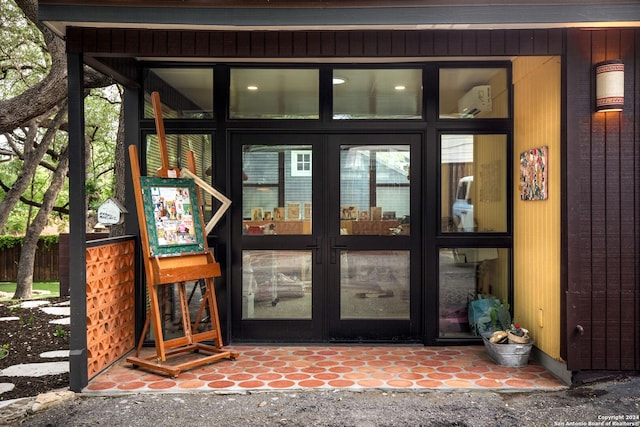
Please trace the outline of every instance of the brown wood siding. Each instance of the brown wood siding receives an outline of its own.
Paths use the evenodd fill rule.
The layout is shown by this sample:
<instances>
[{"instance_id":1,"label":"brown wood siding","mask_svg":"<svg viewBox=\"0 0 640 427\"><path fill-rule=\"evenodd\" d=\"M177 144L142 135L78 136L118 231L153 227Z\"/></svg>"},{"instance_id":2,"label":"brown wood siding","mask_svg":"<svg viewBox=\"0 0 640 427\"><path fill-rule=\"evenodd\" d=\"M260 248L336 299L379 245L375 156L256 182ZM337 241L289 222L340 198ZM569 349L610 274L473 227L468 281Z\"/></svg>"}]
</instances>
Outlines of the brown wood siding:
<instances>
[{"instance_id":1,"label":"brown wood siding","mask_svg":"<svg viewBox=\"0 0 640 427\"><path fill-rule=\"evenodd\" d=\"M202 31L115 29L69 28L66 36L69 53L83 53L90 56L138 56L196 58L266 58L387 57L521 55L560 55L562 51L562 29L522 30L481 30L464 32L451 30L399 31L292 31L275 32L271 31Z\"/></svg>"},{"instance_id":2,"label":"brown wood siding","mask_svg":"<svg viewBox=\"0 0 640 427\"><path fill-rule=\"evenodd\" d=\"M557 29L525 30L491 30L455 31L451 30L397 31L244 31L203 31L73 28L69 28L67 35L67 48L70 53L83 53L87 64L128 87L138 87L137 76L138 71L136 57L233 59L238 58L270 59L323 58L337 57L356 58L384 57L391 58L414 57L549 55L561 55L563 42L563 30Z\"/></svg>"},{"instance_id":3,"label":"brown wood siding","mask_svg":"<svg viewBox=\"0 0 640 427\"><path fill-rule=\"evenodd\" d=\"M571 370L636 370L640 369L640 245L640 149L638 143L640 132L640 30L579 31L569 29L567 39L567 86L566 207L567 256L566 305L567 316L565 357ZM592 67L599 61L621 58L625 65L625 110L621 113L594 113L595 84ZM580 336L578 324L585 330Z\"/></svg>"}]
</instances>

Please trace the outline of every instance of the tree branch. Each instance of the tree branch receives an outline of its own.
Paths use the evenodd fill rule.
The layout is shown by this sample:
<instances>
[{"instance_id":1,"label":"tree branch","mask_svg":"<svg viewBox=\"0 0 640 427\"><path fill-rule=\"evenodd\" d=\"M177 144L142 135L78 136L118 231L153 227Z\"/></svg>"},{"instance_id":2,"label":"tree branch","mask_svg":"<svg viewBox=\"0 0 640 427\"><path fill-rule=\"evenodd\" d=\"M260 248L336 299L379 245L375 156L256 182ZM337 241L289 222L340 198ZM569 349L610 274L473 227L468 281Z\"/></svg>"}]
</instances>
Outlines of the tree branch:
<instances>
[{"instance_id":1,"label":"tree branch","mask_svg":"<svg viewBox=\"0 0 640 427\"><path fill-rule=\"evenodd\" d=\"M20 196L19 200L23 203L29 206L32 206L37 208L41 208L42 204L26 198L24 196ZM53 206L53 211L63 214L69 215L69 209L64 207L68 205L67 204L61 207ZM3 191L8 192L12 187L8 187L0 178L0 187Z\"/></svg>"},{"instance_id":2,"label":"tree branch","mask_svg":"<svg viewBox=\"0 0 640 427\"><path fill-rule=\"evenodd\" d=\"M16 4L21 8L27 18L42 32L47 50L51 57L51 69L45 78L19 95L4 101L0 102L0 133L10 131L17 127L45 114L67 97L67 69L65 43L38 20L38 4L36 0L15 0ZM86 66L84 84L85 88L105 87L113 83L110 78Z\"/></svg>"}]
</instances>

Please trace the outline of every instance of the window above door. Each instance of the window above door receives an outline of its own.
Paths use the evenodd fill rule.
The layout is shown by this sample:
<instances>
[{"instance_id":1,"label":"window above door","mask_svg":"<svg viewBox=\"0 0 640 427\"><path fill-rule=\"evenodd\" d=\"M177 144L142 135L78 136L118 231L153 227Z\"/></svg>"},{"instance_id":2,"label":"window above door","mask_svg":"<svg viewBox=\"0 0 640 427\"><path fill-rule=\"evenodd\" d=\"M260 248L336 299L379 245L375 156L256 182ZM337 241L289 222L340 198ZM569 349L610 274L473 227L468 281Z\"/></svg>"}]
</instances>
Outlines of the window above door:
<instances>
[{"instance_id":1,"label":"window above door","mask_svg":"<svg viewBox=\"0 0 640 427\"><path fill-rule=\"evenodd\" d=\"M507 84L508 78L508 68L440 68L439 73L439 118L446 119L509 118L509 93Z\"/></svg>"},{"instance_id":2,"label":"window above door","mask_svg":"<svg viewBox=\"0 0 640 427\"><path fill-rule=\"evenodd\" d=\"M341 120L358 119L422 119L422 69L333 69L332 85L333 89L333 119Z\"/></svg>"}]
</instances>

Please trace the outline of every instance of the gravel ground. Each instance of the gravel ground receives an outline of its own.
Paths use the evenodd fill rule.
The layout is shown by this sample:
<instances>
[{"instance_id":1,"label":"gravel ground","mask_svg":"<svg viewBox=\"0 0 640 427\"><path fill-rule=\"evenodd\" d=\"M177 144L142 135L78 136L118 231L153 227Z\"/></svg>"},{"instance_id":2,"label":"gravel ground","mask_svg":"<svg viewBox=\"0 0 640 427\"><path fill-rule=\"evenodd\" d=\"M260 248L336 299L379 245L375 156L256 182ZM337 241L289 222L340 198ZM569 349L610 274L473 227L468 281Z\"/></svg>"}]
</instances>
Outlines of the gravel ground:
<instances>
[{"instance_id":1,"label":"gravel ground","mask_svg":"<svg viewBox=\"0 0 640 427\"><path fill-rule=\"evenodd\" d=\"M20 417L4 421L12 426L204 426L226 425L231 426L464 426L560 426L581 425L640 426L640 377L627 377L594 383L561 391L546 392L514 393L489 391L427 392L411 392L369 391L365 392L323 391L278 392L243 394L188 393L180 394L137 394L109 397L92 397L80 395L42 411L23 413ZM2 413L0 409L0 425L2 425Z\"/></svg>"}]
</instances>

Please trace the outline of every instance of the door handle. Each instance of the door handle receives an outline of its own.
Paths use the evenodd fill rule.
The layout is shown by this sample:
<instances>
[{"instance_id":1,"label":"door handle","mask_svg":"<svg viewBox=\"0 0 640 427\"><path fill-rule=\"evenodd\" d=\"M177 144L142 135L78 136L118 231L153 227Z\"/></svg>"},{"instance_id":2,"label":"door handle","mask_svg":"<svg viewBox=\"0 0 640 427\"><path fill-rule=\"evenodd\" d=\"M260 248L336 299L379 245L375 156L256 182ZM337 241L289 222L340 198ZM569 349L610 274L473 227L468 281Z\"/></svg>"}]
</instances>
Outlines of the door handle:
<instances>
[{"instance_id":1,"label":"door handle","mask_svg":"<svg viewBox=\"0 0 640 427\"><path fill-rule=\"evenodd\" d=\"M306 247L304 248L316 250L315 251L316 264L321 264L322 262L322 254L321 247L322 249L321 241L322 243L322 238L318 237L315 244L304 246Z\"/></svg>"},{"instance_id":2,"label":"door handle","mask_svg":"<svg viewBox=\"0 0 640 427\"><path fill-rule=\"evenodd\" d=\"M334 265L337 261L337 254L340 250L345 249L348 247L345 245L340 245L336 244L336 240L335 238L331 238L330 243L331 243L330 252L330 263Z\"/></svg>"}]
</instances>

